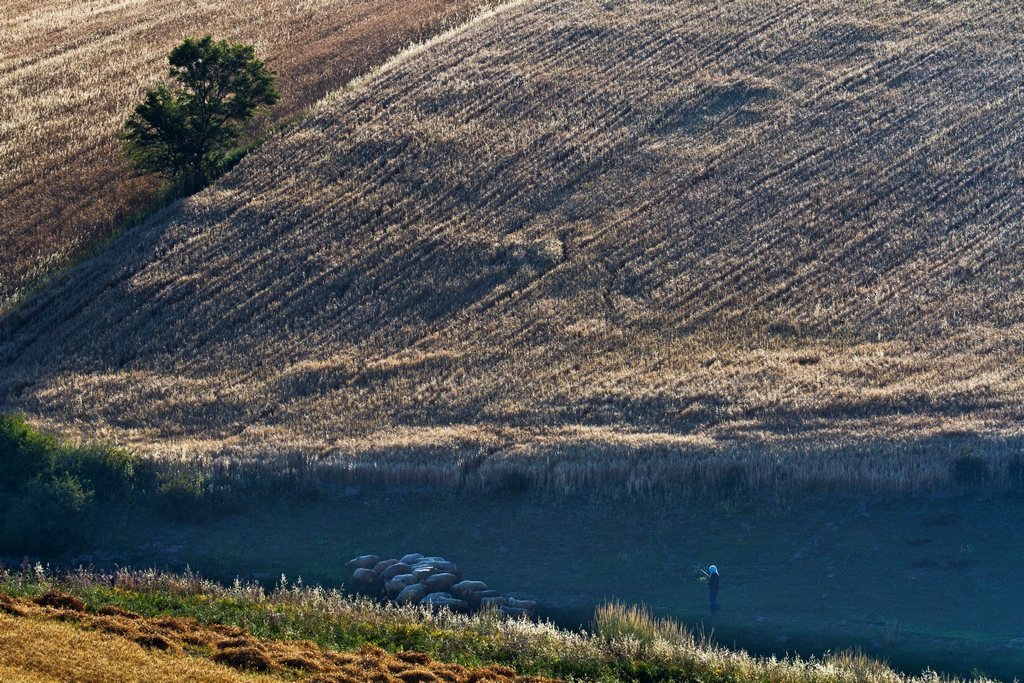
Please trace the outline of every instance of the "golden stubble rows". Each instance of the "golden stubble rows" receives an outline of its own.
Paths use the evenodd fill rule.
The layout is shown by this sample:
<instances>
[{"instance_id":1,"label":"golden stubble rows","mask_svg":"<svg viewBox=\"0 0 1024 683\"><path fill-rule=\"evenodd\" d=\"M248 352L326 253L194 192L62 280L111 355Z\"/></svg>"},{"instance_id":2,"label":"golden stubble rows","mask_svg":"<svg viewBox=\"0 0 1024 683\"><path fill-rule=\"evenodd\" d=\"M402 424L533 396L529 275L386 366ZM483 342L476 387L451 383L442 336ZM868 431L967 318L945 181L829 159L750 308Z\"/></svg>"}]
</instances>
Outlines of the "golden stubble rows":
<instances>
[{"instance_id":1,"label":"golden stubble rows","mask_svg":"<svg viewBox=\"0 0 1024 683\"><path fill-rule=\"evenodd\" d=\"M166 53L186 35L212 35L256 44L258 53L281 75L282 100L269 116L252 128L258 132L270 124L288 119L330 91L377 65L413 41L421 40L471 12L477 3L466 0L416 0L412 2L283 2L279 0L188 2L181 0L46 0L42 2L5 2L0 10L0 89L5 93L0 109L0 210L3 244L0 254L0 309L22 290L67 264L110 234L126 219L144 209L158 184L153 178L134 178L122 158L118 138L121 125L143 91L166 73Z\"/></svg>"},{"instance_id":2,"label":"golden stubble rows","mask_svg":"<svg viewBox=\"0 0 1024 683\"><path fill-rule=\"evenodd\" d=\"M135 446L162 459L288 469L297 458L312 480L428 482L487 487L532 482L552 490L699 490L724 485L922 490L951 484L956 459L980 454L1000 483L1021 477L1024 315L1024 184L1020 183L1022 111L1017 83L1022 11L1011 3L761 2L606 3L562 0L519 4L477 21L319 104L302 124L252 155L214 187L160 215L10 318L1 355L0 397L50 428Z\"/></svg>"}]
</instances>

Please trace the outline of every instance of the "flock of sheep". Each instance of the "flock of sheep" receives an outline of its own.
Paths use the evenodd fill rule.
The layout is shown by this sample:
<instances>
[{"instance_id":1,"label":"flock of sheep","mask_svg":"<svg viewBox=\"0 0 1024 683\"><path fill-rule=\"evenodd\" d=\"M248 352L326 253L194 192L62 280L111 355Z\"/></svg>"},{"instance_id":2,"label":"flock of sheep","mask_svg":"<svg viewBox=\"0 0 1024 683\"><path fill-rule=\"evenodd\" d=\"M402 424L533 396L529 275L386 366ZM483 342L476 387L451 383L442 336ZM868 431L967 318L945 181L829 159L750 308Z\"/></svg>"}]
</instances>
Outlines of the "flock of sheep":
<instances>
[{"instance_id":1,"label":"flock of sheep","mask_svg":"<svg viewBox=\"0 0 1024 683\"><path fill-rule=\"evenodd\" d=\"M382 559L375 555L362 555L351 560L344 566L353 570L352 583L361 591L384 596L396 605L421 605L467 613L477 610L497 610L508 616L533 617L537 602L517 599L490 589L483 581L465 580L457 565L441 557L428 557L416 552L397 559Z\"/></svg>"}]
</instances>

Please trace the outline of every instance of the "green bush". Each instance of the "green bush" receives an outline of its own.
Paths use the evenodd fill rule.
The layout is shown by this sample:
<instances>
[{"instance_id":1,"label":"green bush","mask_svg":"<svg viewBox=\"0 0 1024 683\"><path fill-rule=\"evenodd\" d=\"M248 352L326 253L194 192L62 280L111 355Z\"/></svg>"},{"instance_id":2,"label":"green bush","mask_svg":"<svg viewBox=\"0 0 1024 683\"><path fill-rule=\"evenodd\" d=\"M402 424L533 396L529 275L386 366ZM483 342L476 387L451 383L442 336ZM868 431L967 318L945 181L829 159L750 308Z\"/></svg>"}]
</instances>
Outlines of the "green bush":
<instances>
[{"instance_id":1,"label":"green bush","mask_svg":"<svg viewBox=\"0 0 1024 683\"><path fill-rule=\"evenodd\" d=\"M64 444L55 437L31 428L22 415L2 415L0 419L0 493L0 547L14 553L38 553L62 551L82 541L89 530L98 502L122 501L135 490L137 479L134 455L127 451L95 444L80 446Z\"/></svg>"},{"instance_id":2,"label":"green bush","mask_svg":"<svg viewBox=\"0 0 1024 683\"><path fill-rule=\"evenodd\" d=\"M5 517L4 532L5 546L20 553L42 553L62 550L79 541L87 530L94 511L94 493L86 488L75 475L66 472L56 475L49 475L31 480L10 500Z\"/></svg>"},{"instance_id":3,"label":"green bush","mask_svg":"<svg viewBox=\"0 0 1024 683\"><path fill-rule=\"evenodd\" d=\"M90 483L100 500L114 500L121 499L135 487L135 468L136 456L127 450L95 444L91 444L68 450L61 461L61 467Z\"/></svg>"},{"instance_id":4,"label":"green bush","mask_svg":"<svg viewBox=\"0 0 1024 683\"><path fill-rule=\"evenodd\" d=\"M276 75L256 55L254 46L214 40L210 35L200 38L186 37L168 56L173 83L150 88L125 123L122 135L126 154L141 173L158 172L180 181L205 183L237 161L241 152L233 152L246 126L261 108L275 104L280 96L276 86Z\"/></svg>"},{"instance_id":5,"label":"green bush","mask_svg":"<svg viewBox=\"0 0 1024 683\"><path fill-rule=\"evenodd\" d=\"M31 429L22 415L0 415L0 489L9 491L16 490L25 483L47 472L52 472L60 449L59 443L54 437Z\"/></svg>"},{"instance_id":6,"label":"green bush","mask_svg":"<svg viewBox=\"0 0 1024 683\"><path fill-rule=\"evenodd\" d=\"M157 508L160 513L173 520L187 522L201 521L209 516L211 509L211 489L209 480L202 472L193 470L180 470L159 474L155 495Z\"/></svg>"},{"instance_id":7,"label":"green bush","mask_svg":"<svg viewBox=\"0 0 1024 683\"><path fill-rule=\"evenodd\" d=\"M0 550L14 554L60 552L84 542L99 505L152 504L159 513L175 521L196 522L204 520L214 512L229 511L237 503L226 486L215 487L210 475L198 470L159 471L127 450L94 443L81 445L63 443L54 436L33 429L21 415L0 415Z\"/></svg>"}]
</instances>

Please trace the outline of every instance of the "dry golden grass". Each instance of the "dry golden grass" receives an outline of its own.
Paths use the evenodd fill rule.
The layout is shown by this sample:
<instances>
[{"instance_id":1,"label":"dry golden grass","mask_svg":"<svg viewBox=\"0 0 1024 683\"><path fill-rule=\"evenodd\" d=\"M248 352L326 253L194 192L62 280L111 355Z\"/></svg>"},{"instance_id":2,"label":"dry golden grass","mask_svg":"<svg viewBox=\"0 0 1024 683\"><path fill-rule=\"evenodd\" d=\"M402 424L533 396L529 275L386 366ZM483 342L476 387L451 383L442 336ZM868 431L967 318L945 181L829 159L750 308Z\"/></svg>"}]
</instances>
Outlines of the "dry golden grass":
<instances>
[{"instance_id":1,"label":"dry golden grass","mask_svg":"<svg viewBox=\"0 0 1024 683\"><path fill-rule=\"evenodd\" d=\"M122 158L117 134L142 91L165 74L167 53L183 36L207 34L254 43L259 53L280 74L283 99L271 113L271 122L286 119L408 45L440 30L476 6L475 0L376 0L287 2L282 0L220 0L198 3L181 0L17 0L0 4L0 130L0 213L4 242L0 254L0 308L22 288L78 257L144 206L157 185L153 178L133 178Z\"/></svg>"},{"instance_id":2,"label":"dry golden grass","mask_svg":"<svg viewBox=\"0 0 1024 683\"><path fill-rule=\"evenodd\" d=\"M966 679L941 678L928 670L918 676L900 674L884 664L857 653L828 653L822 659L758 658L738 650L721 647L671 621L653 617L648 610L617 604L604 606L596 612L593 632L560 630L550 622L503 618L489 611L472 616L412 607L398 608L313 586L281 585L270 594L257 584L217 585L192 574L180 575L120 570L117 575L117 589L110 589L110 577L81 572L56 580L38 566L29 574L0 574L6 589L35 597L35 604L0 593L0 613L15 613L14 622L34 619L72 621L80 628L104 631L113 623L118 637L133 638L138 631L163 633L167 640L204 658L226 650L245 651L248 662L259 649L296 674L306 671L311 680L375 680L384 683L409 683L413 680L467 682L480 681L511 682L512 669L501 666L466 668L439 663L424 654L406 651L392 656L371 645L352 652L321 650L306 642L257 641L231 625L219 624L202 626L189 619L160 616L145 619L116 607L113 602L124 601L172 611L195 603L227 598L232 619L272 609L282 618L289 614L284 630L295 629L330 642L360 633L361 638L397 636L402 640L417 632L430 634L424 646L444 653L441 657L462 657L513 664L518 669L550 673L574 680L666 680L718 682L839 683L957 683ZM101 607L93 614L73 607L75 599L54 586L87 597ZM990 679L978 673L966 681L990 683ZM517 681L540 683L547 679L518 676ZM52 602L65 607L39 606L37 602Z\"/></svg>"},{"instance_id":3,"label":"dry golden grass","mask_svg":"<svg viewBox=\"0 0 1024 683\"><path fill-rule=\"evenodd\" d=\"M9 317L0 351L0 404L24 410L44 427L138 447L160 458L305 467L313 480L433 481L445 485L502 486L528 480L555 491L603 487L625 492L727 485L919 490L950 484L956 460L969 450L985 458L996 481L1020 481L1024 411L1024 209L1019 62L1024 13L1017 4L977 0L959 3L818 0L639 2L556 0L512 5L398 61L357 87L329 98L300 126L259 150L213 188L159 216Z\"/></svg>"},{"instance_id":4,"label":"dry golden grass","mask_svg":"<svg viewBox=\"0 0 1024 683\"><path fill-rule=\"evenodd\" d=\"M176 617L145 617L113 607L102 608L96 613L88 612L76 597L50 592L32 602L0 594L0 673L5 681L209 681L306 680L321 683L508 683L533 681L540 683L545 679L517 677L511 668L499 666L470 668L436 661L423 653L405 652L394 655L370 645L349 653L327 651L309 641L261 640L234 626L204 625L193 619Z\"/></svg>"},{"instance_id":5,"label":"dry golden grass","mask_svg":"<svg viewBox=\"0 0 1024 683\"><path fill-rule=\"evenodd\" d=\"M279 681L289 679L273 676L253 676L216 663L180 652L167 652L143 647L121 636L100 632L83 630L69 623L15 617L0 613L0 680L12 683L60 682L67 681L98 683L102 681L134 682L143 683L158 681L169 683L200 681L212 683L231 682Z\"/></svg>"}]
</instances>

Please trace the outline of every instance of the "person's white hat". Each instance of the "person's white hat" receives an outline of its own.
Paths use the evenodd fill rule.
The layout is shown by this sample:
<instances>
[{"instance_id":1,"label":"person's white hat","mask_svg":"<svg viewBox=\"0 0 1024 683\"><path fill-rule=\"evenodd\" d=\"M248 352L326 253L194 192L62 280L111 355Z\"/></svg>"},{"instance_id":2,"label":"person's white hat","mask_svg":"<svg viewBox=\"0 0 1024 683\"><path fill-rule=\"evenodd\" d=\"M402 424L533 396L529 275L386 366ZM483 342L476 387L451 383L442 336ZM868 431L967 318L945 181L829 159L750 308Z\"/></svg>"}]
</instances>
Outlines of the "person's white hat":
<instances>
[{"instance_id":1,"label":"person's white hat","mask_svg":"<svg viewBox=\"0 0 1024 683\"><path fill-rule=\"evenodd\" d=\"M709 573L712 574L717 574L718 572L717 567L713 565L709 567Z\"/></svg>"}]
</instances>

